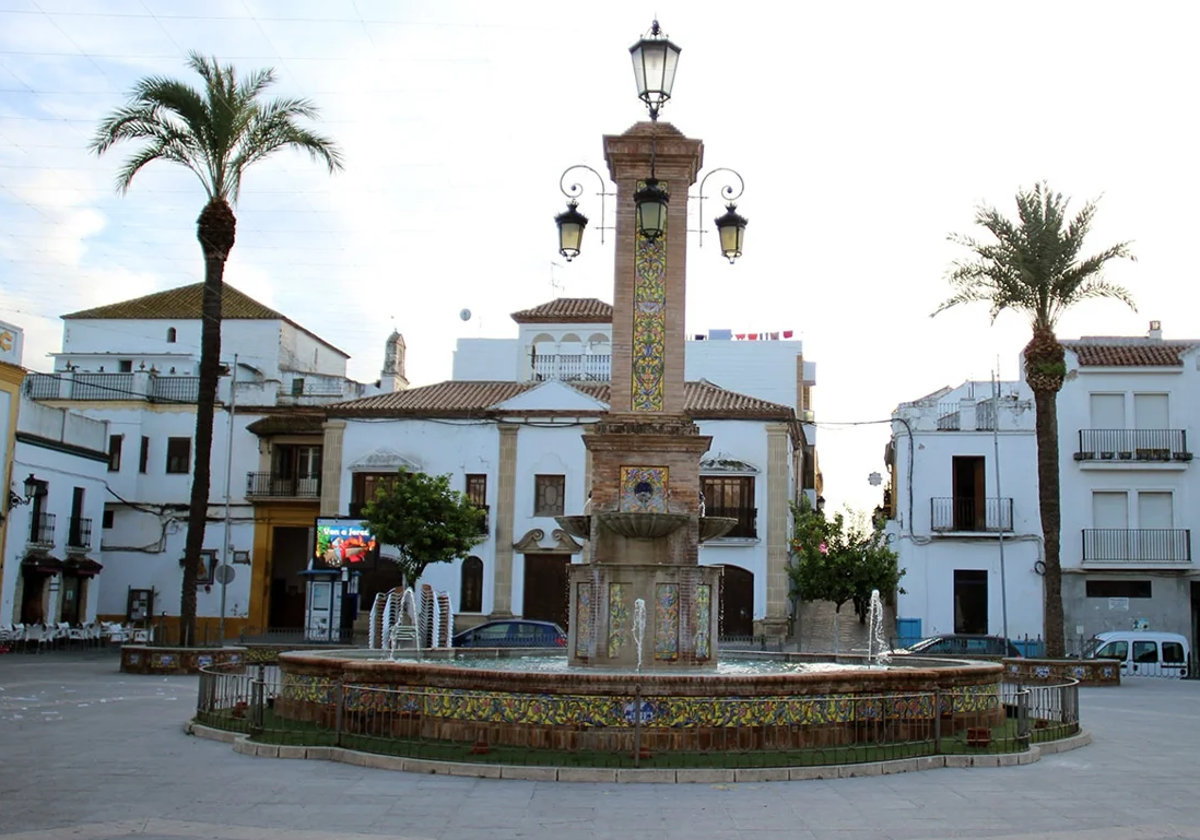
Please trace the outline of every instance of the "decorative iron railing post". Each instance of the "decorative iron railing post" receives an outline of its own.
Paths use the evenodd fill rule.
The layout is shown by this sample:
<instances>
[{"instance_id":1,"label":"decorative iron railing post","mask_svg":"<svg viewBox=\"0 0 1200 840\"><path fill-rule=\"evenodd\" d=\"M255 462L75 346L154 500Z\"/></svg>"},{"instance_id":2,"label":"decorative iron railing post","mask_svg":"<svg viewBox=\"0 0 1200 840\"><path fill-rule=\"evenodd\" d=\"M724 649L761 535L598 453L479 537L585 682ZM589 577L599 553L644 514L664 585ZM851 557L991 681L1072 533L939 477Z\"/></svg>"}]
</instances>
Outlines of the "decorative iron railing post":
<instances>
[{"instance_id":1,"label":"decorative iron railing post","mask_svg":"<svg viewBox=\"0 0 1200 840\"><path fill-rule=\"evenodd\" d=\"M198 692L196 706L197 716L210 710L212 706L207 702L211 692L210 681L211 683L211 675L206 671L202 669L199 675Z\"/></svg>"},{"instance_id":2,"label":"decorative iron railing post","mask_svg":"<svg viewBox=\"0 0 1200 840\"><path fill-rule=\"evenodd\" d=\"M1016 695L1017 704L1017 740L1027 749L1030 741L1029 708L1029 701L1030 691L1027 687L1023 687Z\"/></svg>"},{"instance_id":3,"label":"decorative iron railing post","mask_svg":"<svg viewBox=\"0 0 1200 840\"><path fill-rule=\"evenodd\" d=\"M265 698L264 683L262 679L262 670L260 665L259 677L251 680L250 713L250 731L256 735L261 734L264 728L264 714Z\"/></svg>"},{"instance_id":4,"label":"decorative iron railing post","mask_svg":"<svg viewBox=\"0 0 1200 840\"><path fill-rule=\"evenodd\" d=\"M335 718L334 722L335 732L335 746L342 747L342 740L344 724L345 700L345 686L343 680L339 678L335 683L334 687L335 699Z\"/></svg>"},{"instance_id":5,"label":"decorative iron railing post","mask_svg":"<svg viewBox=\"0 0 1200 840\"><path fill-rule=\"evenodd\" d=\"M941 720L942 715L941 704L941 690L935 689L933 693L934 741L934 750L935 754L941 754L942 750L942 743Z\"/></svg>"}]
</instances>

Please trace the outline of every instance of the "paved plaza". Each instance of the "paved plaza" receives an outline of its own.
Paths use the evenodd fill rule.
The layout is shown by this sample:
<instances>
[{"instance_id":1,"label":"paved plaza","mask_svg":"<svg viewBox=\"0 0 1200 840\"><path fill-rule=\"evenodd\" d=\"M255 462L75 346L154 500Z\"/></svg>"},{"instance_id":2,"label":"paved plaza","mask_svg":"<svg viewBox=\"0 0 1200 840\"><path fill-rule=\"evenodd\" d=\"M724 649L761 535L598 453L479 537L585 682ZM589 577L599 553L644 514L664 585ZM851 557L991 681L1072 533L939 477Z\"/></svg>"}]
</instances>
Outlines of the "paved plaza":
<instances>
[{"instance_id":1,"label":"paved plaza","mask_svg":"<svg viewBox=\"0 0 1200 840\"><path fill-rule=\"evenodd\" d=\"M117 673L115 654L62 652L44 655L0 655L0 840L91 840L95 838L262 840L357 840L380 837L508 840L512 838L607 838L791 840L909 840L950 837L1059 838L1066 840L1154 840L1171 837L1200 839L1200 725L1197 721L1200 682L1143 680L1108 689L1085 689L1080 696L1084 726L1094 734L1094 744L1023 767L945 769L878 777L784 783L692 785L538 783L405 774L326 762L255 758L235 754L228 745L186 736L181 728L195 704L195 677L132 677Z\"/></svg>"}]
</instances>

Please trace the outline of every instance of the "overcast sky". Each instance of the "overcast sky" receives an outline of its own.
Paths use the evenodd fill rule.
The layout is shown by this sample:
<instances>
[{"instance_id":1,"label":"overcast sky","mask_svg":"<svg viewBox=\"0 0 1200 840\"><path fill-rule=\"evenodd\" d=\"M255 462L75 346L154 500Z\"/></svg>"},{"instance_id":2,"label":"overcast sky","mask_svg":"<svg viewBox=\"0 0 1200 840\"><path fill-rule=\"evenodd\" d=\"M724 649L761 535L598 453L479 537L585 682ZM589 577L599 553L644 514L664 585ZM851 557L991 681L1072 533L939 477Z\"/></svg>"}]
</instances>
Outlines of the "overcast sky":
<instances>
[{"instance_id":1,"label":"overcast sky","mask_svg":"<svg viewBox=\"0 0 1200 840\"><path fill-rule=\"evenodd\" d=\"M603 169L601 134L622 132L646 113L635 97L627 50L655 15L683 51L674 94L662 117L705 144L705 165L735 167L747 182L740 209L750 220L744 257L733 267L720 258L715 237L689 243L688 332L795 330L820 373L814 404L822 423L886 419L896 404L967 378L1013 377L1029 326L1015 315L990 326L983 305L928 318L947 293L945 268L959 253L946 234L969 231L980 201L1010 209L1014 190L1044 178L1076 201L1103 196L1090 250L1129 238L1139 259L1108 272L1134 292L1140 314L1112 302L1088 303L1064 318L1059 335L1143 334L1150 318L1162 319L1167 338L1200 337L1200 303L1191 254L1196 228L1196 5L1183 3L963 2L720 3L402 2L395 0L215 0L202 4L147 0L0 0L0 317L27 330L26 366L45 370L61 342L61 313L203 280L193 223L205 200L195 176L166 164L145 169L124 198L111 187L124 150L97 160L85 151L98 117L121 102L133 81L149 73L189 78L183 56L192 48L247 69L274 66L280 78L274 93L311 97L326 115L321 129L343 145L347 171L332 178L302 155L284 154L250 172L237 208L238 238L225 279L351 353L351 376L376 379L385 339L394 324L408 341L408 376L418 386L449 378L456 337L515 335L508 313L561 295L611 298L613 249L588 230L582 255L569 266L557 255L553 215L563 207L558 176L575 162ZM880 497L866 480L881 464L887 426L822 426L818 444L830 503L872 507ZM598 200L588 195L581 206L599 225ZM705 206L706 227L721 210L715 201Z\"/></svg>"}]
</instances>

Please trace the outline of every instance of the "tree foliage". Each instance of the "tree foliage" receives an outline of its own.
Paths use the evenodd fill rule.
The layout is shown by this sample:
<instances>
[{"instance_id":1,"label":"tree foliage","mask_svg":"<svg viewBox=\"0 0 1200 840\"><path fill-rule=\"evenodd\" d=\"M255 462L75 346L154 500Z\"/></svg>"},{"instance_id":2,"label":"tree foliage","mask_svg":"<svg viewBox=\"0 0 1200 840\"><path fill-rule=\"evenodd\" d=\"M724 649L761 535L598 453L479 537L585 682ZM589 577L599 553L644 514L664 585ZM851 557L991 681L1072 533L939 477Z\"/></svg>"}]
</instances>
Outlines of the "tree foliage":
<instances>
[{"instance_id":1,"label":"tree foliage","mask_svg":"<svg viewBox=\"0 0 1200 840\"><path fill-rule=\"evenodd\" d=\"M883 530L874 523L867 525L850 520L840 512L829 519L822 512L814 510L806 497L802 497L801 502L792 506L794 524L789 568L792 596L804 601L828 600L834 603L837 611L847 602L852 602L861 622L866 620L871 592L876 589L885 596L900 591L899 584L905 572L898 564L898 555L888 548Z\"/></svg>"},{"instance_id":2,"label":"tree foliage","mask_svg":"<svg viewBox=\"0 0 1200 840\"><path fill-rule=\"evenodd\" d=\"M398 565L408 586L415 584L429 564L447 562L467 555L472 546L480 542L485 531L486 512L472 503L464 494L451 488L449 475L434 476L401 468L395 480L382 483L363 511L364 523L380 544L394 547L399 553Z\"/></svg>"}]
</instances>

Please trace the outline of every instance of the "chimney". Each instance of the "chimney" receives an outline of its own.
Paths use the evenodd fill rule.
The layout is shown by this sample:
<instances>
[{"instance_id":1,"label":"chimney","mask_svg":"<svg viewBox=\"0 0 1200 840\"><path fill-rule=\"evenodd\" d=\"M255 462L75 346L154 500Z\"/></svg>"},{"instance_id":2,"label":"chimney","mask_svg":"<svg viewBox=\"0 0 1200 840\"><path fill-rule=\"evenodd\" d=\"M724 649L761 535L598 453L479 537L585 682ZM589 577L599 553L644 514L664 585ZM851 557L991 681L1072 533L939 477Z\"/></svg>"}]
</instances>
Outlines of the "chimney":
<instances>
[{"instance_id":1,"label":"chimney","mask_svg":"<svg viewBox=\"0 0 1200 840\"><path fill-rule=\"evenodd\" d=\"M1155 340L1162 340L1162 334L1161 321L1157 320L1152 320L1149 324L1148 338Z\"/></svg>"}]
</instances>

